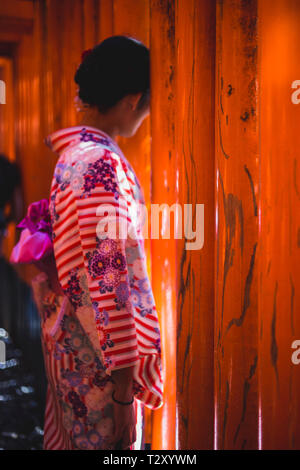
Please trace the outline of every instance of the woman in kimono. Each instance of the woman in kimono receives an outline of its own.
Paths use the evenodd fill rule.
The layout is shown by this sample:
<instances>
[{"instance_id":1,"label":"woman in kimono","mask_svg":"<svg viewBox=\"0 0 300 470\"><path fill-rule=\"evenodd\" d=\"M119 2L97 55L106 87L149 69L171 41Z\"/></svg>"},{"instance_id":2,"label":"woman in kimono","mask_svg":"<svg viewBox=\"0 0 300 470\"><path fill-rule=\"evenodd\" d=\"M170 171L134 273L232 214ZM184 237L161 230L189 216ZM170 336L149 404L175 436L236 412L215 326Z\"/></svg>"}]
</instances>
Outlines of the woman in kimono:
<instances>
[{"instance_id":1,"label":"woman in kimono","mask_svg":"<svg viewBox=\"0 0 300 470\"><path fill-rule=\"evenodd\" d=\"M128 36L112 36L85 53L75 75L75 81L78 86L78 100L84 105L80 125L57 130L46 138L46 143L58 156L52 182L49 203L55 264L49 259L40 263L41 272L33 281L35 297L41 315L42 341L48 384L44 434L44 449L130 449L136 439L136 400L153 410L162 406L163 392L159 323L152 291L147 272L142 233L141 207L144 202L142 190L134 171L114 139L117 135L128 137L133 136L149 112L149 50L144 44Z\"/></svg>"}]
</instances>

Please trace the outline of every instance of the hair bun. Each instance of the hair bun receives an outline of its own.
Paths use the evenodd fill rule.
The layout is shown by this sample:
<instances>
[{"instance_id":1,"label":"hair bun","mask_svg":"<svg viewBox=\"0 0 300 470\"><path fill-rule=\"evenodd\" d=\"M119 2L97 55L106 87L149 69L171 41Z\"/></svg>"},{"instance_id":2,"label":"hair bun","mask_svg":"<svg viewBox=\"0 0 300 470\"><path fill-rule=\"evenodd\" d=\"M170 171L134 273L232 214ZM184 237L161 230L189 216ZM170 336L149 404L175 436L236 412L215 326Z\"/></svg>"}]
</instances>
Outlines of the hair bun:
<instances>
[{"instance_id":1,"label":"hair bun","mask_svg":"<svg viewBox=\"0 0 300 470\"><path fill-rule=\"evenodd\" d=\"M74 75L75 83L79 86L78 95L82 102L91 106L96 106L100 112L106 112L125 96L129 94L142 92L143 95L138 103L142 105L149 100L147 93L150 86L150 75L149 70L150 60L149 49L142 43L126 36L112 36L105 39L99 44L92 49L88 49L82 52L82 60Z\"/></svg>"}]
</instances>

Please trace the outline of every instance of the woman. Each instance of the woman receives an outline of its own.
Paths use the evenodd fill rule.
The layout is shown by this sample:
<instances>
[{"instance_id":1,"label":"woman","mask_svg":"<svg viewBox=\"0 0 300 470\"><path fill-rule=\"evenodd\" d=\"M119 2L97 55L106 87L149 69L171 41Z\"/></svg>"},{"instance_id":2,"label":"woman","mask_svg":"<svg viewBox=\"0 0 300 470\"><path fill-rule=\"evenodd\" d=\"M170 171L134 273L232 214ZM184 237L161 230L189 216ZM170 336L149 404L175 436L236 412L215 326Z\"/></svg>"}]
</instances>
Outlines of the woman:
<instances>
[{"instance_id":1,"label":"woman","mask_svg":"<svg viewBox=\"0 0 300 470\"><path fill-rule=\"evenodd\" d=\"M133 136L149 112L149 51L144 44L128 36L112 36L85 53L82 62L76 72L75 81L78 86L78 98L83 104L83 114L80 125L55 131L46 140L47 145L59 155L52 182L50 198L50 209L55 260L58 276L50 263L33 283L36 301L42 316L42 336L45 362L49 383L45 419L44 449L129 449L136 440L136 421L135 400L139 400L152 410L161 406L163 389L159 324L152 292L147 273L142 234L142 224L139 207L144 201L141 188L133 169L114 140L117 135L128 137ZM124 226L129 230L124 236Z\"/></svg>"}]
</instances>

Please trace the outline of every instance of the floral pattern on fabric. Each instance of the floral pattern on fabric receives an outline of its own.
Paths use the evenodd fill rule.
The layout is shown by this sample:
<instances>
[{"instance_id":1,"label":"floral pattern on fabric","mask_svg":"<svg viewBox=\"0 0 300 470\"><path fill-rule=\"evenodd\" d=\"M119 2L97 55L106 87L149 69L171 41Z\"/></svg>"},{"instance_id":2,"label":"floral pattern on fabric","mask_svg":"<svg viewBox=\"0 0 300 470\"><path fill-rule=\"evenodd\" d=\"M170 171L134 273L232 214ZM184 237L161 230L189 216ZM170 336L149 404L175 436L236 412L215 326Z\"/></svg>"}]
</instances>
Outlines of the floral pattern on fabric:
<instances>
[{"instance_id":1,"label":"floral pattern on fabric","mask_svg":"<svg viewBox=\"0 0 300 470\"><path fill-rule=\"evenodd\" d=\"M95 449L108 448L107 438L111 437L113 429L113 405L111 397L113 382L110 376L105 373L105 368L94 353L93 349L78 320L70 314L64 316L60 326L61 336L60 343L61 347L59 379L55 378L57 382L56 392L62 414L62 420L69 433L74 449ZM46 350L46 354L50 354L49 343L44 345ZM68 367L71 357L72 369Z\"/></svg>"},{"instance_id":2,"label":"floral pattern on fabric","mask_svg":"<svg viewBox=\"0 0 300 470\"><path fill-rule=\"evenodd\" d=\"M92 132L88 132L84 127L80 133L80 141L86 142L91 141L105 145L109 146L110 142L108 139L102 137L98 137L93 134Z\"/></svg>"},{"instance_id":3,"label":"floral pattern on fabric","mask_svg":"<svg viewBox=\"0 0 300 470\"><path fill-rule=\"evenodd\" d=\"M126 262L125 257L119 249L116 241L108 238L100 239L97 236L97 249L92 252L88 252L86 255L88 262L88 270L90 275L93 279L100 278L98 283L101 293L112 292L114 288L116 293L115 303L118 310L126 306L126 302L129 298L130 294L127 282L122 281L120 272L126 270Z\"/></svg>"},{"instance_id":4,"label":"floral pattern on fabric","mask_svg":"<svg viewBox=\"0 0 300 470\"><path fill-rule=\"evenodd\" d=\"M72 303L75 308L82 305L83 292L81 288L79 279L78 274L78 268L76 268L70 271L70 275L67 283L67 287L63 290L68 294L70 299Z\"/></svg>"},{"instance_id":5,"label":"floral pattern on fabric","mask_svg":"<svg viewBox=\"0 0 300 470\"><path fill-rule=\"evenodd\" d=\"M54 179L58 186L60 191L65 191L69 186L76 192L82 190L83 191L80 197L84 198L89 196L92 190L96 188L99 183L103 185L106 191L110 191L114 193L114 198L119 199L119 194L117 182L115 176L115 171L116 161L110 158L109 152L104 150L103 156L95 161L87 163L83 160L78 160L74 162L66 163L60 162L56 165L54 173ZM55 216L57 218L57 212Z\"/></svg>"},{"instance_id":6,"label":"floral pattern on fabric","mask_svg":"<svg viewBox=\"0 0 300 470\"><path fill-rule=\"evenodd\" d=\"M79 321L74 315L74 311L70 305L58 326L54 338L51 333L51 315L56 316L53 308L50 316L48 313L47 304L51 291L47 283L41 303L44 307L38 311L43 319L43 329L42 342L48 381L50 388L55 394L59 407L54 409L60 414L56 418L60 421L69 436L71 448L93 450L109 448L108 440L112 435L114 427L113 406L111 395L113 384L112 378L105 373L105 368L94 351L92 346ZM134 387L134 393L138 393L138 387ZM55 305L60 305L58 297Z\"/></svg>"},{"instance_id":7,"label":"floral pattern on fabric","mask_svg":"<svg viewBox=\"0 0 300 470\"><path fill-rule=\"evenodd\" d=\"M108 329L112 317L107 313L107 324L100 324L99 317L102 313L101 302L95 301L94 296L113 296L112 300L117 311L124 312L130 312L132 319L134 314L145 320L152 320L156 316L154 300L146 269L145 259L143 251L143 241L122 241L105 236L100 238L96 235L95 208L87 212L86 207L96 206L97 194L97 186L102 185L101 194L107 193L106 202L112 204L113 200L118 200L120 194L127 195L129 199L124 198L123 205L129 203L129 217L134 217L136 233L140 233L139 220L134 211L135 204L134 197L138 197L140 201L144 202L136 176L128 162L106 148L99 146L101 156L97 158L99 138L84 128L80 133L80 142L88 145L85 153L82 146L78 151L72 140L72 149L64 152L56 165L53 181L53 190L52 194L54 207L50 214L54 214L53 223L54 243L57 237L56 224L61 226L62 220L58 210L60 198L67 189L73 191L77 206L77 217L82 220L85 228L90 216L94 227L95 247L83 250L87 273L87 278L81 275L85 285L79 283L79 272L82 268L70 268L64 288L75 310L84 306L92 305L100 348L105 354L102 358L106 368L110 368L115 363L115 359L107 353L114 350L117 344ZM156 340L152 344L158 354L160 350ZM94 294L89 297L91 286ZM68 213L63 210L65 218ZM84 199L88 201L85 207ZM76 183L72 184L75 177ZM83 204L78 201L83 200Z\"/></svg>"},{"instance_id":8,"label":"floral pattern on fabric","mask_svg":"<svg viewBox=\"0 0 300 470\"><path fill-rule=\"evenodd\" d=\"M117 242L111 239L99 239L97 236L96 240L97 240L96 250L87 253L86 257L88 261L88 269L89 273L92 278L96 278L102 275L105 277L105 274L108 273L107 279L111 279L114 287L114 279L119 279L117 275L110 274L115 272L115 270L119 271L123 271L126 267L126 263L124 255L118 250L118 246Z\"/></svg>"},{"instance_id":9,"label":"floral pattern on fabric","mask_svg":"<svg viewBox=\"0 0 300 470\"><path fill-rule=\"evenodd\" d=\"M49 292L49 294L48 294L44 297L43 302L44 321L48 318L54 313L56 313L56 311L58 307L58 302L56 294L53 292Z\"/></svg>"},{"instance_id":10,"label":"floral pattern on fabric","mask_svg":"<svg viewBox=\"0 0 300 470\"><path fill-rule=\"evenodd\" d=\"M97 238L97 225L101 217L97 213L97 208L103 203L117 208L114 216L118 221L125 217L135 233L140 233L140 220L136 208L136 201L144 201L138 181L129 163L109 140L104 143L95 130L73 128L54 133L55 149L62 149L55 170L51 186L50 205L54 250L60 282L70 307L65 313L60 302L56 310L47 308L50 313L42 328L45 362L50 386L49 397L56 417L57 431L62 437L66 431L70 439L62 448L91 449L105 449L113 431L113 405L111 395L113 384L110 371L123 367L134 366L133 392L135 397L152 410L162 406L162 376L159 323L153 296L147 273L143 240L133 239L120 240L109 236ZM46 449L56 448L50 441L50 431L45 433ZM45 419L51 429L51 415ZM68 134L71 146L67 145Z\"/></svg>"},{"instance_id":11,"label":"floral pattern on fabric","mask_svg":"<svg viewBox=\"0 0 300 470\"><path fill-rule=\"evenodd\" d=\"M83 189L83 193L80 197L87 197L91 192L99 183L103 184L106 191L110 191L114 193L115 200L119 198L118 186L115 177L115 173L112 165L107 162L102 158L100 158L94 162L88 164L88 168L87 171L83 173L84 182Z\"/></svg>"}]
</instances>

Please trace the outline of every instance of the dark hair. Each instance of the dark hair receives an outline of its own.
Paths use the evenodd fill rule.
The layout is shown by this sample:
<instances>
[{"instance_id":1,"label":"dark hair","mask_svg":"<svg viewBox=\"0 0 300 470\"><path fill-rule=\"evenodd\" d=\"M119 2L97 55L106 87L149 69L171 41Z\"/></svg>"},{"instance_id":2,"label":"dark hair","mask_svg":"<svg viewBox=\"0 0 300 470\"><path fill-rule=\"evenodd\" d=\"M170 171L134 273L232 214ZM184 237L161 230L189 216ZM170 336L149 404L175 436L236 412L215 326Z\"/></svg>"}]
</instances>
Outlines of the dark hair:
<instances>
[{"instance_id":1,"label":"dark hair","mask_svg":"<svg viewBox=\"0 0 300 470\"><path fill-rule=\"evenodd\" d=\"M116 35L107 38L93 48L83 59L75 74L74 79L79 86L78 97L85 103L97 106L100 112L105 112L116 104L121 99L128 94L143 93L137 107L142 108L149 98L150 94L150 53L148 48L141 42L134 38L129 36Z\"/></svg>"},{"instance_id":2,"label":"dark hair","mask_svg":"<svg viewBox=\"0 0 300 470\"><path fill-rule=\"evenodd\" d=\"M21 175L18 166L13 162L9 161L6 155L0 154L0 237L5 229L5 228L11 217L4 214L4 210L7 204L11 202L15 188L21 185Z\"/></svg>"}]
</instances>

